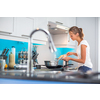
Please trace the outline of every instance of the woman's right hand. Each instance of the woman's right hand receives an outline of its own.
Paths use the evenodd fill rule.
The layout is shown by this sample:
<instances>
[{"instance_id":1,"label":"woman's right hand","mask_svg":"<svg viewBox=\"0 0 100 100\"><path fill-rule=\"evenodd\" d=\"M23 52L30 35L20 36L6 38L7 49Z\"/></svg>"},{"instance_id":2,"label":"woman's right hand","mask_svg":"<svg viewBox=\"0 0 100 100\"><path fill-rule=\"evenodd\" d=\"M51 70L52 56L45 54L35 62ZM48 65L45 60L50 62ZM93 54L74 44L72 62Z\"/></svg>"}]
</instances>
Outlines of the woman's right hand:
<instances>
[{"instance_id":1,"label":"woman's right hand","mask_svg":"<svg viewBox=\"0 0 100 100\"><path fill-rule=\"evenodd\" d=\"M69 52L68 51L67 56L72 55L73 55L73 52Z\"/></svg>"}]
</instances>

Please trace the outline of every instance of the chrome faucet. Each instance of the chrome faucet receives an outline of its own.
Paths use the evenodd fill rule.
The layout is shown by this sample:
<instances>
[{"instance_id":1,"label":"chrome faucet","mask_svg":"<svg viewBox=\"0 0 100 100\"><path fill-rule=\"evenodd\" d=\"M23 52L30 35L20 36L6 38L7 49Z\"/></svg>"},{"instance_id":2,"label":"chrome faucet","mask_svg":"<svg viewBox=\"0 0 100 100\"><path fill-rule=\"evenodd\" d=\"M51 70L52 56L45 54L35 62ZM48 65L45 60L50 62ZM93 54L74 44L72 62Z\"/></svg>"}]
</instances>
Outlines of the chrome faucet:
<instances>
[{"instance_id":1,"label":"chrome faucet","mask_svg":"<svg viewBox=\"0 0 100 100\"><path fill-rule=\"evenodd\" d=\"M57 51L55 46L54 45L52 38L49 32L49 31L37 28L38 29L33 30L29 37L28 48L28 64L27 71L30 75L34 70L32 70L33 65L32 58L32 36L35 32L40 31L44 32L47 36L49 44L49 48L51 51L52 52L56 52Z\"/></svg>"}]
</instances>

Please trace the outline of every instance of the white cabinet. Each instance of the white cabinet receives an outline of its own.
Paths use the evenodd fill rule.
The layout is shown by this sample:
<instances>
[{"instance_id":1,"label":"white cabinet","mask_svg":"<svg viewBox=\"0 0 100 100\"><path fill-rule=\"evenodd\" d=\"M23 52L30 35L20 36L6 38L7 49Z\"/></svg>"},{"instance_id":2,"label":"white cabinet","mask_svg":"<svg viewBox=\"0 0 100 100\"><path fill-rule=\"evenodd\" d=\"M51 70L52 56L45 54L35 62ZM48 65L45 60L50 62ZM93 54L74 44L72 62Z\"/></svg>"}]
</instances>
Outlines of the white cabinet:
<instances>
[{"instance_id":1,"label":"white cabinet","mask_svg":"<svg viewBox=\"0 0 100 100\"><path fill-rule=\"evenodd\" d=\"M30 34L34 29L34 20L30 18L22 17L14 17L14 31L13 35L18 36L24 36L22 37L26 36L26 37L30 35Z\"/></svg>"},{"instance_id":2,"label":"white cabinet","mask_svg":"<svg viewBox=\"0 0 100 100\"><path fill-rule=\"evenodd\" d=\"M43 29L48 30L47 23L48 25L47 17L34 17L34 29L39 28ZM47 37L44 32L40 31L38 31L34 34L33 39L35 39L43 41L47 41Z\"/></svg>"},{"instance_id":3,"label":"white cabinet","mask_svg":"<svg viewBox=\"0 0 100 100\"><path fill-rule=\"evenodd\" d=\"M28 17L0 17L0 31L7 33L11 33L13 34L9 35L10 37L9 39L24 41L28 41L28 37L33 30L37 28L45 29L48 30L48 21L56 22L60 22L64 24L63 25L70 27L75 26L76 24L76 18L74 17L30 17L32 18ZM58 35L60 36L56 36L52 37L56 39L53 41L57 44L57 40L59 42L61 43L58 43L59 44L67 45L67 47L70 46L75 46L76 43L70 39L70 42L68 42L68 35L67 33L64 37L64 35L62 36ZM40 41L44 42L47 41L47 37L44 32L40 31L37 31L33 36L34 41ZM57 39L57 37L59 37L58 40ZM62 39L64 38L65 40Z\"/></svg>"},{"instance_id":4,"label":"white cabinet","mask_svg":"<svg viewBox=\"0 0 100 100\"><path fill-rule=\"evenodd\" d=\"M13 17L0 17L0 31L6 33L12 33L13 31Z\"/></svg>"},{"instance_id":5,"label":"white cabinet","mask_svg":"<svg viewBox=\"0 0 100 100\"><path fill-rule=\"evenodd\" d=\"M5 18L7 17L1 17L0 20L0 30L2 34L0 34L0 38L3 39L13 40L18 41L28 42L28 39L31 32L35 29L34 26L34 18L24 17L11 17L13 18L9 17ZM41 41L41 37L43 36L39 35L38 36L37 35L38 39L34 36L33 35L34 39L33 43L45 44L45 41ZM6 33L12 33L10 35Z\"/></svg>"}]
</instances>

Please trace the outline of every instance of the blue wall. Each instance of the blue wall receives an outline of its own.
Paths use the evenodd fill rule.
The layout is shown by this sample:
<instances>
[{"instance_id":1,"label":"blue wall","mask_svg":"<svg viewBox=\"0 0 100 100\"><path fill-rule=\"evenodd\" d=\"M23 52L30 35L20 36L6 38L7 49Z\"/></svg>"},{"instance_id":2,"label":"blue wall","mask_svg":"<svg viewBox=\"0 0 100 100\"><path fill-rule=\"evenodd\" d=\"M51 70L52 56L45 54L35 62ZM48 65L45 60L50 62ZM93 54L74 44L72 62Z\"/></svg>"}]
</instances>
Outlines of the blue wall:
<instances>
[{"instance_id":1,"label":"blue wall","mask_svg":"<svg viewBox=\"0 0 100 100\"><path fill-rule=\"evenodd\" d=\"M20 50L21 52L23 47L27 48L26 49L27 52L28 50L28 42L22 42L10 40L2 39L0 39L0 56L4 48L5 50L5 48L9 49L9 52L7 54L8 57L6 61L7 65L9 62L9 58L8 60L9 56L10 52L11 54L11 49L13 45L15 48L15 53L16 51L15 58L15 63L18 63L18 54ZM42 44L38 44L34 43L34 45L40 45ZM23 49L24 52L26 50L24 49Z\"/></svg>"},{"instance_id":2,"label":"blue wall","mask_svg":"<svg viewBox=\"0 0 100 100\"><path fill-rule=\"evenodd\" d=\"M2 39L0 39L0 56L4 48L5 50L5 48L9 49L9 52L7 54L8 57L6 61L7 65L9 62L9 58L8 60L9 56L10 52L11 54L11 49L13 45L16 49L15 59L15 63L18 63L18 55L19 51L22 51L22 48L25 47L27 52L28 50L28 42L22 42L10 40ZM61 55L66 54L68 52L74 52L76 51L72 48L57 48L56 56L57 58ZM61 61L60 59L59 64L62 65L63 63L62 59ZM34 45L40 45L42 44L38 44L34 43ZM71 62L70 60L69 64ZM24 48L23 51L25 50ZM72 55L71 57L73 57Z\"/></svg>"},{"instance_id":3,"label":"blue wall","mask_svg":"<svg viewBox=\"0 0 100 100\"><path fill-rule=\"evenodd\" d=\"M56 57L57 58L61 55L63 55L67 53L68 52L75 52L75 49L73 48L57 48ZM63 65L63 60L60 60L58 63L58 64ZM72 55L68 57L73 57L74 59L74 56ZM71 63L71 61L67 62L70 63Z\"/></svg>"}]
</instances>

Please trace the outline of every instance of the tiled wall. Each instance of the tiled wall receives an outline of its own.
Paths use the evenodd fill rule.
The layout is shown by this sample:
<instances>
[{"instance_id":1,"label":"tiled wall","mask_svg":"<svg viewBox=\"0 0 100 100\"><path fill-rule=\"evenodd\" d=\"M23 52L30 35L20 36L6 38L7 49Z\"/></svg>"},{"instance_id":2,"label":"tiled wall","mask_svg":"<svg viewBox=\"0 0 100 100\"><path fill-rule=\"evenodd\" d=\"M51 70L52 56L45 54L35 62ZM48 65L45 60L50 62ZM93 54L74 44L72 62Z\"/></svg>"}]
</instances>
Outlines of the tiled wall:
<instances>
[{"instance_id":1,"label":"tiled wall","mask_svg":"<svg viewBox=\"0 0 100 100\"><path fill-rule=\"evenodd\" d=\"M5 50L5 48L9 49L8 53L7 54L7 58L6 62L8 65L9 61L9 54L11 53L11 49L13 45L15 48L15 53L16 51L15 58L15 63L18 63L18 52L21 51L22 51L22 48L25 47L27 52L28 50L28 43L26 42L13 41L13 40L0 39L0 56L4 48ZM38 45L40 44L35 44L34 42L34 45ZM23 49L24 52L26 50L24 49Z\"/></svg>"},{"instance_id":2,"label":"tiled wall","mask_svg":"<svg viewBox=\"0 0 100 100\"><path fill-rule=\"evenodd\" d=\"M73 48L57 48L56 56L57 58L61 55L63 55L67 53L68 52L75 52L75 49ZM63 65L63 60L60 60L58 64ZM75 57L72 55L70 56L68 57ZM68 63L72 63L70 60Z\"/></svg>"},{"instance_id":3,"label":"tiled wall","mask_svg":"<svg viewBox=\"0 0 100 100\"><path fill-rule=\"evenodd\" d=\"M11 49L13 45L15 48L15 53L16 51L15 58L15 63L18 63L18 55L19 51L22 51L22 48L25 47L27 52L28 50L28 43L26 42L13 41L11 40L0 39L0 56L4 48L5 50L5 48L9 49L9 52L7 54L7 58L6 62L8 65L9 61L9 54L11 53ZM56 57L57 58L61 55L66 54L68 52L74 52L76 51L72 48L57 48ZM63 63L62 59L61 61L60 59L59 64L62 65ZM34 45L42 45L40 44L35 44L34 42ZM71 62L72 61L68 62L71 63ZM24 48L23 51L25 50Z\"/></svg>"}]
</instances>

